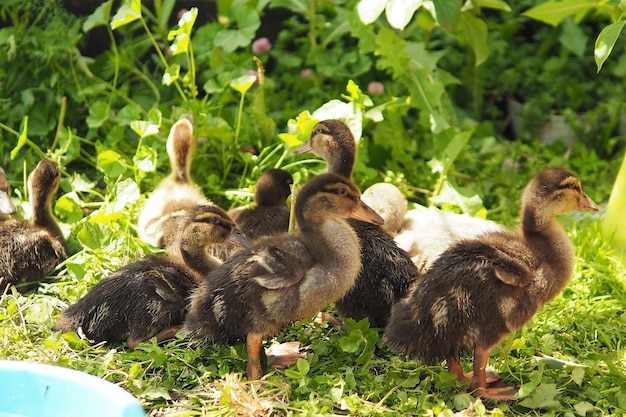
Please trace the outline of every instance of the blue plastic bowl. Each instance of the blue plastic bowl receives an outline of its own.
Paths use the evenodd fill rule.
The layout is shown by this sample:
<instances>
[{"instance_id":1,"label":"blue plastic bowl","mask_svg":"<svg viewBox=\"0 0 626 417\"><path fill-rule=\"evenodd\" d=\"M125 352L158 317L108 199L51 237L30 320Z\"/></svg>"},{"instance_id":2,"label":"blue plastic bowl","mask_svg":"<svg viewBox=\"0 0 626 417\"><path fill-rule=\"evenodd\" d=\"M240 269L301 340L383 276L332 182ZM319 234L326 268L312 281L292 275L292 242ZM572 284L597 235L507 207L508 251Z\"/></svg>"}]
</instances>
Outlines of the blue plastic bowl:
<instances>
[{"instance_id":1,"label":"blue plastic bowl","mask_svg":"<svg viewBox=\"0 0 626 417\"><path fill-rule=\"evenodd\" d=\"M0 417L146 417L145 412L136 398L123 389L107 381L86 373L57 366L21 361L0 360Z\"/></svg>"}]
</instances>

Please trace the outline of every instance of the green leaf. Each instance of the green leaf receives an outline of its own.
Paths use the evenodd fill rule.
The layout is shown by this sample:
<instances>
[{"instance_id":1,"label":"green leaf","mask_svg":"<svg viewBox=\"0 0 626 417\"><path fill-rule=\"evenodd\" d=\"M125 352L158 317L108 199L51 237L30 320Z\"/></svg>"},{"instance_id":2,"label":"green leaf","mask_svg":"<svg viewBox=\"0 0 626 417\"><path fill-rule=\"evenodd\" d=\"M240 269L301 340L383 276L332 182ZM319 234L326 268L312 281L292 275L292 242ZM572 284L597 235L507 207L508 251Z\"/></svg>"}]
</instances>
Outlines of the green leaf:
<instances>
[{"instance_id":1,"label":"green leaf","mask_svg":"<svg viewBox=\"0 0 626 417\"><path fill-rule=\"evenodd\" d=\"M563 30L559 39L560 43L566 48L574 53L577 57L583 57L588 39L587 35L584 32L576 23L572 16L569 16L563 20L562 25Z\"/></svg>"},{"instance_id":2,"label":"green leaf","mask_svg":"<svg viewBox=\"0 0 626 417\"><path fill-rule=\"evenodd\" d=\"M598 6L598 0L563 0L559 1L551 0L547 2L534 7L523 13L523 15L543 22L556 27L565 17L572 15L579 15L580 13L584 13Z\"/></svg>"},{"instance_id":3,"label":"green leaf","mask_svg":"<svg viewBox=\"0 0 626 417\"><path fill-rule=\"evenodd\" d=\"M475 0L472 2L478 6L478 7L483 8L487 8L504 11L508 12L512 11L510 7L505 1L501 0Z\"/></svg>"},{"instance_id":4,"label":"green leaf","mask_svg":"<svg viewBox=\"0 0 626 417\"><path fill-rule=\"evenodd\" d=\"M117 123L125 126L130 124L133 121L138 119L141 115L142 109L140 105L136 103L130 103L119 110L116 115L116 119Z\"/></svg>"},{"instance_id":5,"label":"green leaf","mask_svg":"<svg viewBox=\"0 0 626 417\"><path fill-rule=\"evenodd\" d=\"M12 150L10 156L11 159L14 160L22 147L27 143L28 127L28 116L24 116L23 122L22 124L22 128L19 135L17 144Z\"/></svg>"},{"instance_id":6,"label":"green leaf","mask_svg":"<svg viewBox=\"0 0 626 417\"><path fill-rule=\"evenodd\" d=\"M379 55L379 59L377 61L377 67L381 69L388 69L392 71L394 78L398 78L410 69L408 64L409 58L406 51L406 42L391 30L383 26L376 37L377 48L374 54Z\"/></svg>"},{"instance_id":7,"label":"green leaf","mask_svg":"<svg viewBox=\"0 0 626 417\"><path fill-rule=\"evenodd\" d=\"M579 386L581 386L583 382L585 375L585 371L583 367L581 367L577 366L572 369L571 377L574 382Z\"/></svg>"},{"instance_id":8,"label":"green leaf","mask_svg":"<svg viewBox=\"0 0 626 417\"><path fill-rule=\"evenodd\" d=\"M559 402L555 398L557 394L557 389L556 384L548 383L541 383L537 388L532 395L520 402L522 406L533 409L546 408L551 408L559 406Z\"/></svg>"},{"instance_id":9,"label":"green leaf","mask_svg":"<svg viewBox=\"0 0 626 417\"><path fill-rule=\"evenodd\" d=\"M353 353L357 351L360 347L361 343L360 331L352 331L349 335L341 337L339 343L340 348L345 352L349 353Z\"/></svg>"},{"instance_id":10,"label":"green leaf","mask_svg":"<svg viewBox=\"0 0 626 417\"><path fill-rule=\"evenodd\" d=\"M574 409L575 409L577 415L584 417L590 412L591 412L597 408L594 405L590 403L585 401L582 401L574 405Z\"/></svg>"},{"instance_id":11,"label":"green leaf","mask_svg":"<svg viewBox=\"0 0 626 417\"><path fill-rule=\"evenodd\" d=\"M298 370L301 376L307 375L310 369L310 365L308 361L302 358L299 358L296 363L296 367Z\"/></svg>"},{"instance_id":12,"label":"green leaf","mask_svg":"<svg viewBox=\"0 0 626 417\"><path fill-rule=\"evenodd\" d=\"M93 223L90 218L90 221L85 223L83 227L78 231L76 237L83 246L92 249L100 249L106 246L110 243L112 236L111 230L103 224Z\"/></svg>"},{"instance_id":13,"label":"green leaf","mask_svg":"<svg viewBox=\"0 0 626 417\"><path fill-rule=\"evenodd\" d=\"M116 178L125 173L127 165L124 160L122 156L118 153L112 150L105 150L98 153L97 160L97 167L106 175L111 178Z\"/></svg>"},{"instance_id":14,"label":"green leaf","mask_svg":"<svg viewBox=\"0 0 626 417\"><path fill-rule=\"evenodd\" d=\"M116 29L141 18L141 0L125 0L122 5L114 16L110 24L111 29L115 30Z\"/></svg>"},{"instance_id":15,"label":"green leaf","mask_svg":"<svg viewBox=\"0 0 626 417\"><path fill-rule=\"evenodd\" d=\"M534 389L539 386L542 379L545 366L544 362L539 362L537 371L531 373L530 380L529 382L523 384L520 388L518 394L518 398L522 398L526 397L533 392Z\"/></svg>"},{"instance_id":16,"label":"green leaf","mask_svg":"<svg viewBox=\"0 0 626 417\"><path fill-rule=\"evenodd\" d=\"M110 18L110 14L112 6L112 0L109 0L104 2L97 7L93 13L86 18L83 24L82 28L85 33L88 32L95 27L107 25Z\"/></svg>"},{"instance_id":17,"label":"green leaf","mask_svg":"<svg viewBox=\"0 0 626 417\"><path fill-rule=\"evenodd\" d=\"M605 27L598 36L595 43L594 55L598 73L600 71L604 63L611 53L626 23L626 20L620 20Z\"/></svg>"},{"instance_id":18,"label":"green leaf","mask_svg":"<svg viewBox=\"0 0 626 417\"><path fill-rule=\"evenodd\" d=\"M294 119L290 119L288 122L288 133L282 133L277 136L289 147L293 147L298 146L305 142L309 138L314 126L320 121L311 117L311 114L307 111L303 111Z\"/></svg>"},{"instance_id":19,"label":"green leaf","mask_svg":"<svg viewBox=\"0 0 626 417\"><path fill-rule=\"evenodd\" d=\"M158 133L161 125L162 119L162 114L159 109L153 108L148 113L148 120L135 120L130 123L131 129L136 133L142 138L144 138Z\"/></svg>"},{"instance_id":20,"label":"green leaf","mask_svg":"<svg viewBox=\"0 0 626 417\"><path fill-rule=\"evenodd\" d=\"M178 23L179 27L180 28L172 30L168 33L167 40L174 40L170 47L173 56L175 55L188 52L191 36L192 29L197 17L198 11L197 7L193 7L184 13Z\"/></svg>"},{"instance_id":21,"label":"green leaf","mask_svg":"<svg viewBox=\"0 0 626 417\"><path fill-rule=\"evenodd\" d=\"M63 218L65 218L67 223L75 223L81 220L83 217L82 209L78 197L74 191L70 193L66 194L57 199L54 209L56 213Z\"/></svg>"},{"instance_id":22,"label":"green leaf","mask_svg":"<svg viewBox=\"0 0 626 417\"><path fill-rule=\"evenodd\" d=\"M459 21L461 14L461 9L462 3L457 0L439 0L432 2L434 11L433 16L438 24L444 29L449 32L452 32L456 27Z\"/></svg>"},{"instance_id":23,"label":"green leaf","mask_svg":"<svg viewBox=\"0 0 626 417\"><path fill-rule=\"evenodd\" d=\"M475 67L479 67L489 56L489 49L487 41L487 25L482 19L478 18L471 13L471 11L464 11L461 15L461 32L465 40L473 51L475 58Z\"/></svg>"},{"instance_id":24,"label":"green leaf","mask_svg":"<svg viewBox=\"0 0 626 417\"><path fill-rule=\"evenodd\" d=\"M444 181L440 192L429 199L431 203L441 206L449 205L460 208L464 213L473 216L485 208L480 197L476 194L469 196L465 195L454 187L448 181Z\"/></svg>"},{"instance_id":25,"label":"green leaf","mask_svg":"<svg viewBox=\"0 0 626 417\"><path fill-rule=\"evenodd\" d=\"M105 101L98 101L89 106L89 114L86 120L87 124L90 128L98 128L102 126L104 122L108 120L110 113L109 103Z\"/></svg>"},{"instance_id":26,"label":"green leaf","mask_svg":"<svg viewBox=\"0 0 626 417\"><path fill-rule=\"evenodd\" d=\"M163 84L168 86L172 84L178 80L180 76L180 65L178 64L171 64L165 71L162 78L162 82Z\"/></svg>"}]
</instances>

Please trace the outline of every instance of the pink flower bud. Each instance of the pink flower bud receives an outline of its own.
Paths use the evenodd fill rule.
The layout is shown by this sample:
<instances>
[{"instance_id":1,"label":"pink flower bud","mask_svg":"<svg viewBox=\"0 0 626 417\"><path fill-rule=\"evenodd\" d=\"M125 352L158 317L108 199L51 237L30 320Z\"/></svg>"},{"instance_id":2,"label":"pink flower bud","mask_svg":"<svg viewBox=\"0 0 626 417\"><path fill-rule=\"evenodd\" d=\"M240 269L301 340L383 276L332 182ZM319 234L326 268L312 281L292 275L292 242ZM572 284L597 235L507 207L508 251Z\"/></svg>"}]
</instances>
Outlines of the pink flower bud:
<instances>
[{"instance_id":1,"label":"pink flower bud","mask_svg":"<svg viewBox=\"0 0 626 417\"><path fill-rule=\"evenodd\" d=\"M259 54L267 52L271 49L272 46L270 42L267 37L261 37L263 38L256 39L252 44L252 52L255 54Z\"/></svg>"},{"instance_id":2,"label":"pink flower bud","mask_svg":"<svg viewBox=\"0 0 626 417\"><path fill-rule=\"evenodd\" d=\"M307 69L303 69L300 74L301 78L303 78L310 79L312 76L312 70L309 68L305 68Z\"/></svg>"},{"instance_id":3,"label":"pink flower bud","mask_svg":"<svg viewBox=\"0 0 626 417\"><path fill-rule=\"evenodd\" d=\"M384 86L382 83L375 81L369 83L367 90L370 95L380 95L384 94Z\"/></svg>"},{"instance_id":4,"label":"pink flower bud","mask_svg":"<svg viewBox=\"0 0 626 417\"><path fill-rule=\"evenodd\" d=\"M180 9L177 14L177 19L180 20L187 11L188 13L188 9L184 8L182 9Z\"/></svg>"}]
</instances>

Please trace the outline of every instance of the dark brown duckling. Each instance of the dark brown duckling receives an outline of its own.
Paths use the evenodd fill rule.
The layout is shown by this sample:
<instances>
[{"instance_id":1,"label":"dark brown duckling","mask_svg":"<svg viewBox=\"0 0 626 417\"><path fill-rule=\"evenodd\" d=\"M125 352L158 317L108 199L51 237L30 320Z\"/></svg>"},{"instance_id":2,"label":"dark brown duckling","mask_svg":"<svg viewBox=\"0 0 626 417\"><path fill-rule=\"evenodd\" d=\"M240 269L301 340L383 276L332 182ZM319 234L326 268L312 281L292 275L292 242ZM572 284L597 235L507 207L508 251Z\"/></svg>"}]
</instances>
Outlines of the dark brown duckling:
<instances>
[{"instance_id":1,"label":"dark brown duckling","mask_svg":"<svg viewBox=\"0 0 626 417\"><path fill-rule=\"evenodd\" d=\"M178 235L167 256L149 255L123 267L98 283L84 296L64 311L52 329L64 332L82 332L87 338L97 341L126 342L131 349L153 337L160 341L174 336L181 326L187 309L189 295L208 272L219 267L222 263L208 256L206 249L208 245L227 241L237 244L243 244L232 221L221 209L211 205L199 205L179 214L176 220L177 230L169 230Z\"/></svg>"},{"instance_id":2,"label":"dark brown duckling","mask_svg":"<svg viewBox=\"0 0 626 417\"><path fill-rule=\"evenodd\" d=\"M341 298L334 305L341 316L358 320L367 318L372 327L384 328L389 318L392 305L406 295L410 283L418 277L419 273L408 254L397 246L393 238L381 226L350 219L348 223L356 232L361 247L362 267L354 286ZM328 170L351 180L355 156L355 140L349 128L342 121L331 119L322 121L315 126L307 142L297 149L295 153L311 152L324 158L328 164Z\"/></svg>"},{"instance_id":3,"label":"dark brown duckling","mask_svg":"<svg viewBox=\"0 0 626 417\"><path fill-rule=\"evenodd\" d=\"M15 219L11 219L0 222L0 292L4 292L9 285L13 285L21 292L25 292L36 287L40 281L67 257L66 243L62 233L52 212L52 200L58 189L60 181L59 167L52 161L42 160L28 178L29 197L32 210L32 216L29 223Z\"/></svg>"},{"instance_id":4,"label":"dark brown duckling","mask_svg":"<svg viewBox=\"0 0 626 417\"><path fill-rule=\"evenodd\" d=\"M291 193L291 186L293 183L293 179L290 173L281 169L270 169L261 175L256 183L254 195L255 207L238 210L236 209L229 212L236 224L250 240L255 240L261 237L274 235L288 231L290 211L286 204L286 200Z\"/></svg>"},{"instance_id":5,"label":"dark brown duckling","mask_svg":"<svg viewBox=\"0 0 626 417\"><path fill-rule=\"evenodd\" d=\"M474 353L474 359L470 390L476 390L476 394L491 398L510 399L515 391L507 388L503 393L494 388L487 388L486 367L491 349L506 335L518 329L531 320L540 307L552 299L567 285L574 271L575 254L573 246L562 226L555 220L555 216L573 210L598 210L596 204L583 192L578 178L566 169L548 168L534 177L526 187L522 195L521 227L511 231L497 231L486 233L477 238L461 240L439 256L421 279L412 286L408 296L394 306L390 321L385 331L384 341L394 349L414 356L426 362L431 362L446 359L450 371L455 373L460 381L466 381L459 359L461 354Z\"/></svg>"},{"instance_id":6,"label":"dark brown duckling","mask_svg":"<svg viewBox=\"0 0 626 417\"><path fill-rule=\"evenodd\" d=\"M210 342L222 342L246 339L248 358L247 379L259 379L262 375L260 352L264 336L275 334L293 320L312 318L322 308L338 299L352 286L360 268L359 243L354 231L347 224L345 219L349 216L379 223L383 220L361 201L359 191L351 181L335 174L324 174L311 179L302 187L295 200L295 214L298 227L296 231L262 239L249 248L236 253L202 283L193 293L183 329L192 339Z\"/></svg>"},{"instance_id":7,"label":"dark brown duckling","mask_svg":"<svg viewBox=\"0 0 626 417\"><path fill-rule=\"evenodd\" d=\"M199 205L212 203L203 194L200 188L194 183L190 174L191 164L196 145L196 141L193 132L193 120L190 114L184 114L171 128L166 145L172 171L168 177L164 178L146 201L138 217L138 234L141 240L158 247L164 247L164 222L170 221L170 214Z\"/></svg>"},{"instance_id":8,"label":"dark brown duckling","mask_svg":"<svg viewBox=\"0 0 626 417\"><path fill-rule=\"evenodd\" d=\"M0 167L0 221L3 220L16 213L16 208L12 202L10 196L10 192L9 185L7 180L5 171Z\"/></svg>"}]
</instances>

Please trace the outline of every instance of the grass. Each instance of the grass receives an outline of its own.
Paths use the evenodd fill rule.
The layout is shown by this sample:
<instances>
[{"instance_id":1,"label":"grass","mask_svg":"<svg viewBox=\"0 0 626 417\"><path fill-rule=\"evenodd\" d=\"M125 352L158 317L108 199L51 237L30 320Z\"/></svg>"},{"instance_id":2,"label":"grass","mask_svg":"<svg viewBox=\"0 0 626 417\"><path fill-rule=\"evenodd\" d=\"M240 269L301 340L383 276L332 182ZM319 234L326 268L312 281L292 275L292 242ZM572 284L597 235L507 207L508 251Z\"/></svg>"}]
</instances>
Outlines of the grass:
<instances>
[{"instance_id":1,"label":"grass","mask_svg":"<svg viewBox=\"0 0 626 417\"><path fill-rule=\"evenodd\" d=\"M348 331L310 321L297 322L268 342L299 341L306 358L285 370L271 370L261 382L247 382L243 376L246 361L244 344L196 346L181 338L164 344L143 344L132 352L122 345L91 344L72 333L63 335L51 332L51 325L67 304L76 300L94 283L124 263L148 250L132 236L125 238L126 245L111 245L104 249L83 249L58 269L58 279L25 296L12 291L0 299L0 354L1 358L49 363L88 372L120 385L137 397L151 416L242 415L401 415L560 415L569 416L624 415L626 408L626 272L611 256L611 249L601 237L600 216L573 216L562 219L577 249L578 260L575 274L569 286L539 312L533 321L519 331L505 338L492 355L490 363L506 381L521 387L522 398L506 403L476 400L465 392L443 366L426 366L402 355L396 355L381 344L379 330L369 328L368 323L348 321Z\"/></svg>"}]
</instances>

